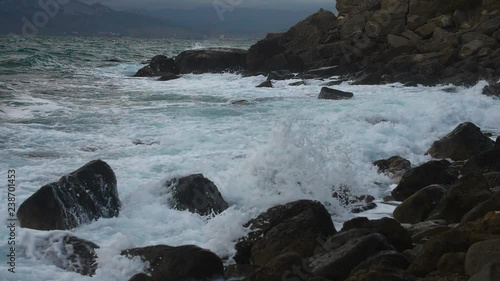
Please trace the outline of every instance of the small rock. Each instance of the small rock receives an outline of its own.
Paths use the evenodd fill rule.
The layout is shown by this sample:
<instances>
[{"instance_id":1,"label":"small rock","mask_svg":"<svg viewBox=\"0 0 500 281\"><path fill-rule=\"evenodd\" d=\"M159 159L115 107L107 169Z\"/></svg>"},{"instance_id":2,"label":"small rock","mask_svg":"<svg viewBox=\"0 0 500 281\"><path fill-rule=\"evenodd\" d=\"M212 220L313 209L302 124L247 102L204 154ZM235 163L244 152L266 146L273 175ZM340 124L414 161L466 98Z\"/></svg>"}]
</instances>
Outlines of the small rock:
<instances>
[{"instance_id":1,"label":"small rock","mask_svg":"<svg viewBox=\"0 0 500 281\"><path fill-rule=\"evenodd\" d=\"M171 73L166 73L168 74L165 74L158 79L158 81L166 81L175 80L181 78L181 76Z\"/></svg>"},{"instance_id":2,"label":"small rock","mask_svg":"<svg viewBox=\"0 0 500 281\"><path fill-rule=\"evenodd\" d=\"M353 93L341 91L325 87L323 87L318 97L320 99L339 100L346 99L350 99L354 97Z\"/></svg>"},{"instance_id":3,"label":"small rock","mask_svg":"<svg viewBox=\"0 0 500 281\"><path fill-rule=\"evenodd\" d=\"M484 87L482 92L483 94L488 96L500 98L500 83L496 83L498 84L493 84L487 85Z\"/></svg>"},{"instance_id":4,"label":"small rock","mask_svg":"<svg viewBox=\"0 0 500 281\"><path fill-rule=\"evenodd\" d=\"M416 29L415 30L416 33L423 38L429 38L433 33L435 28L437 27L435 23L431 22L421 26Z\"/></svg>"},{"instance_id":5,"label":"small rock","mask_svg":"<svg viewBox=\"0 0 500 281\"><path fill-rule=\"evenodd\" d=\"M410 45L410 40L404 37L398 36L391 34L389 34L387 38L388 40L388 44L393 48L398 48L409 47Z\"/></svg>"},{"instance_id":6,"label":"small rock","mask_svg":"<svg viewBox=\"0 0 500 281\"><path fill-rule=\"evenodd\" d=\"M303 81L297 81L299 82L294 82L289 84L289 86L300 86L305 85L307 84Z\"/></svg>"},{"instance_id":7,"label":"small rock","mask_svg":"<svg viewBox=\"0 0 500 281\"><path fill-rule=\"evenodd\" d=\"M266 80L266 81L262 83L255 87L260 88L272 88L273 86L272 81L270 80Z\"/></svg>"},{"instance_id":8,"label":"small rock","mask_svg":"<svg viewBox=\"0 0 500 281\"><path fill-rule=\"evenodd\" d=\"M485 174L491 172L500 172L500 150L491 150L478 155L472 157L466 161L462 170L463 174L470 173L476 173Z\"/></svg>"},{"instance_id":9,"label":"small rock","mask_svg":"<svg viewBox=\"0 0 500 281\"><path fill-rule=\"evenodd\" d=\"M477 29L477 32L485 34L490 36L496 31L500 28L500 16L498 16L496 17L491 19L480 24Z\"/></svg>"},{"instance_id":10,"label":"small rock","mask_svg":"<svg viewBox=\"0 0 500 281\"><path fill-rule=\"evenodd\" d=\"M394 156L387 159L378 160L374 162L373 161L373 165L378 167L379 171L379 173L383 173L388 175L394 178L398 178L402 176L405 172L411 169L411 162L406 159L399 156Z\"/></svg>"},{"instance_id":11,"label":"small rock","mask_svg":"<svg viewBox=\"0 0 500 281\"><path fill-rule=\"evenodd\" d=\"M409 267L410 263L408 259L402 254L396 251L387 250L389 251L382 251L376 254L365 261L361 263L352 270L350 274L352 275L362 270L375 269L400 269L405 270Z\"/></svg>"}]
</instances>

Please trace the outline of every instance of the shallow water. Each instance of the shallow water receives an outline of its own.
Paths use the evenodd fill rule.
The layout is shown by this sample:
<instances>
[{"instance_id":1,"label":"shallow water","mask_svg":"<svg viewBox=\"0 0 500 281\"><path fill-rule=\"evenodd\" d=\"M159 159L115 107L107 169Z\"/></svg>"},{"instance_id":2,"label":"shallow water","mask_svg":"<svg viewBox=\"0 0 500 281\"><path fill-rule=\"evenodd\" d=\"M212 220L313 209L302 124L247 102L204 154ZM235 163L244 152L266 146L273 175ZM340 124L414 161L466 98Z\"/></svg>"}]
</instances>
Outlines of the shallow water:
<instances>
[{"instance_id":1,"label":"shallow water","mask_svg":"<svg viewBox=\"0 0 500 281\"><path fill-rule=\"evenodd\" d=\"M131 77L144 61L157 54L174 55L185 49L212 46L249 47L253 41L185 41L83 38L46 38L26 39L1 37L0 42L0 155L0 170L6 182L8 168L15 168L18 188L16 194L18 206L40 187L55 180L94 159L105 160L115 171L123 207L118 218L104 219L76 228L72 233L101 245L98 251L101 266L93 278L62 270L51 264L46 254L40 254L40 240L54 233L17 228L17 274L7 273L7 230L0 230L0 280L126 280L144 268L144 264L118 256L126 248L162 244L174 245L193 244L210 249L222 257L232 257L235 240L245 233L242 224L273 205L303 198L318 200L325 204L338 228L353 215L341 207L332 196L332 186L350 186L355 194L371 194L379 200L390 191L391 180L379 174L370 162L398 154L416 164L430 159L425 153L432 143L462 122L472 121L483 129L499 132L500 102L480 94L485 81L472 88L457 88L455 93L444 92L450 86L405 88L398 84L379 86L354 86L344 83L335 88L355 93L355 99L342 101L317 100L323 81L308 81L306 86L291 87L287 85L298 80L278 81L273 89L254 87L266 79L262 76L245 78L232 74L185 75L180 79L166 82ZM164 203L167 195L161 192L161 184L170 177L202 173L216 184L231 207L220 215L210 218L171 209ZM375 218L391 215L393 207L379 203L379 208L363 214ZM7 216L6 193L0 194L0 220L6 223ZM239 99L249 101L241 105L231 104ZM114 57L123 61L118 63L106 62ZM135 145L136 139L152 145Z\"/></svg>"}]
</instances>

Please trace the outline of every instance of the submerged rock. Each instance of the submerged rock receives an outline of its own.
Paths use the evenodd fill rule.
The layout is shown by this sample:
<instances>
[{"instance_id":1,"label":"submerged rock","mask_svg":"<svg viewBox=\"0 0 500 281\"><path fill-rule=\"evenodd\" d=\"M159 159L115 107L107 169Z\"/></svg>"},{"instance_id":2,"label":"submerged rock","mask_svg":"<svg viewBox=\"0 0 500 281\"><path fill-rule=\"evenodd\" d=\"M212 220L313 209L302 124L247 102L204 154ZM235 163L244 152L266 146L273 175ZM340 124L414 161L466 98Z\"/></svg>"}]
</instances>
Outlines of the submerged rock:
<instances>
[{"instance_id":1,"label":"submerged rock","mask_svg":"<svg viewBox=\"0 0 500 281\"><path fill-rule=\"evenodd\" d=\"M57 182L46 185L42 187L22 203L17 213L17 217L22 227L42 230L71 229L85 223L89 223L100 218L109 218L118 216L120 209L121 203L118 195L116 178L114 172L108 164L100 160L92 161L75 171L63 177Z\"/></svg>"},{"instance_id":2,"label":"submerged rock","mask_svg":"<svg viewBox=\"0 0 500 281\"><path fill-rule=\"evenodd\" d=\"M222 260L217 255L210 251L193 245L188 245L175 247L164 245L146 247L125 250L120 254L130 257L140 257L144 261L149 262L149 272L153 281L170 280L182 281L201 280L206 280L224 277L224 269Z\"/></svg>"},{"instance_id":3,"label":"submerged rock","mask_svg":"<svg viewBox=\"0 0 500 281\"><path fill-rule=\"evenodd\" d=\"M222 212L228 208L228 205L222 196L217 187L213 182L206 178L201 174L195 174L189 176L171 179L165 183L165 187L172 193L172 197L170 203L172 207L178 210L185 210L202 215L209 215L213 213L218 214Z\"/></svg>"},{"instance_id":4,"label":"submerged rock","mask_svg":"<svg viewBox=\"0 0 500 281\"><path fill-rule=\"evenodd\" d=\"M323 87L318 97L319 99L323 99L336 100L350 99L354 97L353 93L348 92L344 92L339 90Z\"/></svg>"},{"instance_id":5,"label":"submerged rock","mask_svg":"<svg viewBox=\"0 0 500 281\"><path fill-rule=\"evenodd\" d=\"M294 252L298 254L302 257L307 257L312 256L316 248L322 248L320 242L336 232L329 213L321 203L315 201L301 200L283 205L279 205L269 209L256 218L251 220L243 226L250 227L250 232L247 236L240 239L235 247L237 252L234 258L237 263L247 264L264 265L274 258L285 253Z\"/></svg>"},{"instance_id":6,"label":"submerged rock","mask_svg":"<svg viewBox=\"0 0 500 281\"><path fill-rule=\"evenodd\" d=\"M260 88L272 88L273 86L272 81L270 80L266 80L268 81L263 82L257 86L255 87Z\"/></svg>"},{"instance_id":7,"label":"submerged rock","mask_svg":"<svg viewBox=\"0 0 500 281\"><path fill-rule=\"evenodd\" d=\"M494 143L491 139L487 137L481 132L480 128L472 123L468 122L461 124L450 133L441 139L435 142L427 152L434 158L449 158L456 161L466 160L473 156L493 149Z\"/></svg>"},{"instance_id":8,"label":"submerged rock","mask_svg":"<svg viewBox=\"0 0 500 281\"><path fill-rule=\"evenodd\" d=\"M207 73L237 72L245 70L245 61L247 56L247 52L246 50L230 48L208 48L206 49L189 50L181 53L175 58L175 65L177 69L181 74L192 73L198 74Z\"/></svg>"}]
</instances>

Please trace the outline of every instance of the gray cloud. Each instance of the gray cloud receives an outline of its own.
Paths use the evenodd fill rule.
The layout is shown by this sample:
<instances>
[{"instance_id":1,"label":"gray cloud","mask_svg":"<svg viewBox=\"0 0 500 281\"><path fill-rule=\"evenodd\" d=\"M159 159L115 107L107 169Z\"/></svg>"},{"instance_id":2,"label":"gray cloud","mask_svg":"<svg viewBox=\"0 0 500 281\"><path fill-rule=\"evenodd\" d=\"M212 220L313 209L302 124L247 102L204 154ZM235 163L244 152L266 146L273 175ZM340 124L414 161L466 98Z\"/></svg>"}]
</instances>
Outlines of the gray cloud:
<instances>
[{"instance_id":1,"label":"gray cloud","mask_svg":"<svg viewBox=\"0 0 500 281\"><path fill-rule=\"evenodd\" d=\"M335 0L83 0L87 3L100 2L114 8L121 9L143 9L147 10L159 8L193 8L203 6L213 5L215 3L228 3L240 7L267 8L286 10L307 9L315 9L324 8L329 10L333 10L335 6Z\"/></svg>"}]
</instances>

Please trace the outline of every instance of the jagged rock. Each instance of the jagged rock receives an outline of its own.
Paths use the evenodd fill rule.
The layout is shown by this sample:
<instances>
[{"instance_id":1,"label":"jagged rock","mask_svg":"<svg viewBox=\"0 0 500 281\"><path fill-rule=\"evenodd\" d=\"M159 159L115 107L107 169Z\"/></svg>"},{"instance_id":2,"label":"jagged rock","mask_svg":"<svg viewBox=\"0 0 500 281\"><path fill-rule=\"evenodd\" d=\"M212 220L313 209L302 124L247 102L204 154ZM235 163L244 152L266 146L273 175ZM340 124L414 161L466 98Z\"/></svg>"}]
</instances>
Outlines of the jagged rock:
<instances>
[{"instance_id":1,"label":"jagged rock","mask_svg":"<svg viewBox=\"0 0 500 281\"><path fill-rule=\"evenodd\" d=\"M434 237L426 243L425 243L408 269L409 272L418 276L423 276L437 269L438 260L443 256L441 255L452 252L465 252L469 246L469 242L466 236L461 232L457 230L451 230Z\"/></svg>"},{"instance_id":2,"label":"jagged rock","mask_svg":"<svg viewBox=\"0 0 500 281\"><path fill-rule=\"evenodd\" d=\"M189 176L171 179L165 183L165 186L168 191L172 193L172 197L169 202L172 207L178 210L185 210L202 215L209 215L213 213L218 214L222 212L228 208L228 206L215 184L201 174L195 174Z\"/></svg>"},{"instance_id":3,"label":"jagged rock","mask_svg":"<svg viewBox=\"0 0 500 281\"><path fill-rule=\"evenodd\" d=\"M411 248L412 244L411 238L407 230L401 226L402 225L392 218L384 218L377 220L369 220L364 217L360 217L351 220L344 223L342 230L342 232L347 231L353 229L365 229L372 230L385 236L390 243L399 251L401 252L409 248Z\"/></svg>"},{"instance_id":4,"label":"jagged rock","mask_svg":"<svg viewBox=\"0 0 500 281\"><path fill-rule=\"evenodd\" d=\"M175 80L181 78L181 76L171 73L166 73L168 74L165 74L158 79L158 81L166 81Z\"/></svg>"},{"instance_id":5,"label":"jagged rock","mask_svg":"<svg viewBox=\"0 0 500 281\"><path fill-rule=\"evenodd\" d=\"M157 76L154 70L148 65L138 70L138 72L133 76L136 77L150 77Z\"/></svg>"},{"instance_id":6,"label":"jagged rock","mask_svg":"<svg viewBox=\"0 0 500 281\"><path fill-rule=\"evenodd\" d=\"M352 269L368 258L382 251L389 250L393 250L393 248L383 235L375 233L350 240L342 247L322 255L312 257L308 262L314 276L318 276L332 280L343 280L348 276Z\"/></svg>"},{"instance_id":7,"label":"jagged rock","mask_svg":"<svg viewBox=\"0 0 500 281\"><path fill-rule=\"evenodd\" d=\"M395 209L393 214L395 219L401 223L411 223L413 224L424 221L427 217L434 209L448 190L449 187L445 185L431 185L420 190L411 196L402 203Z\"/></svg>"},{"instance_id":8,"label":"jagged rock","mask_svg":"<svg viewBox=\"0 0 500 281\"><path fill-rule=\"evenodd\" d=\"M483 266L489 263L500 263L500 239L495 239L493 240L489 240L478 242L474 244L468 249L465 260L465 270L466 274L470 276L475 274L480 271Z\"/></svg>"},{"instance_id":9,"label":"jagged rock","mask_svg":"<svg viewBox=\"0 0 500 281\"><path fill-rule=\"evenodd\" d=\"M346 99L350 99L354 97L353 93L345 92L329 88L325 87L323 87L318 97L320 99L339 100Z\"/></svg>"},{"instance_id":10,"label":"jagged rock","mask_svg":"<svg viewBox=\"0 0 500 281\"><path fill-rule=\"evenodd\" d=\"M99 248L99 246L92 242L74 236L66 232L54 232L49 235L44 237L33 237L31 243L27 244L27 251L37 259L47 261L62 269L69 271L76 272L82 275L86 275L90 276L94 275L97 268L97 257L95 250Z\"/></svg>"},{"instance_id":11,"label":"jagged rock","mask_svg":"<svg viewBox=\"0 0 500 281\"><path fill-rule=\"evenodd\" d=\"M62 177L59 181L43 186L21 204L18 210L17 215L21 227L43 230L71 229L85 223L89 223L100 218L109 218L118 216L120 209L121 203L118 195L115 174L109 165L103 161L97 160L88 163L74 172Z\"/></svg>"},{"instance_id":12,"label":"jagged rock","mask_svg":"<svg viewBox=\"0 0 500 281\"><path fill-rule=\"evenodd\" d=\"M433 143L432 147L426 152L435 158L449 158L455 161L459 161L466 160L473 156L493 149L494 143L491 139L485 136L477 126L469 122L461 124L443 138Z\"/></svg>"},{"instance_id":13,"label":"jagged rock","mask_svg":"<svg viewBox=\"0 0 500 281\"><path fill-rule=\"evenodd\" d=\"M373 165L377 166L378 168L379 173L383 173L391 176L395 178L398 178L411 168L411 162L406 159L399 156L394 156L387 159L378 160L374 162L373 161Z\"/></svg>"},{"instance_id":14,"label":"jagged rock","mask_svg":"<svg viewBox=\"0 0 500 281\"><path fill-rule=\"evenodd\" d=\"M445 160L439 161L432 161L425 163L422 165L411 169L404 174L403 175L399 184L391 193L396 200L403 201L405 200L418 191L427 186L434 184L452 184L458 177L458 173L451 168L451 163Z\"/></svg>"},{"instance_id":15,"label":"jagged rock","mask_svg":"<svg viewBox=\"0 0 500 281\"><path fill-rule=\"evenodd\" d=\"M161 76L165 76L170 73L175 74L179 74L176 68L174 59L169 58L163 55L157 55L150 60L149 65L144 67L138 71L135 75L135 77L146 77Z\"/></svg>"},{"instance_id":16,"label":"jagged rock","mask_svg":"<svg viewBox=\"0 0 500 281\"><path fill-rule=\"evenodd\" d=\"M495 281L500 280L500 263L487 263L482 267L480 271L472 276L471 277L468 281Z\"/></svg>"},{"instance_id":17,"label":"jagged rock","mask_svg":"<svg viewBox=\"0 0 500 281\"><path fill-rule=\"evenodd\" d=\"M247 52L246 50L230 48L208 48L206 49L189 50L181 53L176 57L175 62L176 69L182 74L191 73L199 74L204 73L219 73L228 71L231 72L236 72L244 70L247 56Z\"/></svg>"},{"instance_id":18,"label":"jagged rock","mask_svg":"<svg viewBox=\"0 0 500 281\"><path fill-rule=\"evenodd\" d=\"M257 86L255 87L260 88L272 88L273 86L272 82L271 80L267 80L263 82Z\"/></svg>"},{"instance_id":19,"label":"jagged rock","mask_svg":"<svg viewBox=\"0 0 500 281\"><path fill-rule=\"evenodd\" d=\"M423 38L427 38L431 36L434 32L435 28L437 28L436 24L432 22L431 22L421 26L416 29L415 30L416 33Z\"/></svg>"},{"instance_id":20,"label":"jagged rock","mask_svg":"<svg viewBox=\"0 0 500 281\"><path fill-rule=\"evenodd\" d=\"M432 220L439 219L444 219L450 223L459 223L464 215L478 204L488 199L492 196L492 192L489 187L489 185L484 176L477 174L467 174L461 178L455 183L453 184L448 192L441 200L433 212L429 215L428 219Z\"/></svg>"},{"instance_id":21,"label":"jagged rock","mask_svg":"<svg viewBox=\"0 0 500 281\"><path fill-rule=\"evenodd\" d=\"M256 281L267 280L271 281L290 280L294 280L294 278L298 277L302 280L308 280L309 277L311 277L310 270L307 266L303 261L301 256L295 253L286 253L272 259L267 263L250 276L244 279L246 281Z\"/></svg>"},{"instance_id":22,"label":"jagged rock","mask_svg":"<svg viewBox=\"0 0 500 281\"><path fill-rule=\"evenodd\" d=\"M188 245L175 247L164 245L146 247L124 250L121 254L128 257L139 257L144 261L149 262L148 274L150 272L152 281L171 280L185 281L194 280L206 280L216 278L220 278L224 276L224 268L222 260L215 254L209 250L203 249L193 245Z\"/></svg>"},{"instance_id":23,"label":"jagged rock","mask_svg":"<svg viewBox=\"0 0 500 281\"><path fill-rule=\"evenodd\" d=\"M494 84L486 85L483 89L482 93L485 95L489 96L496 97L500 98L500 83L496 83L498 84Z\"/></svg>"},{"instance_id":24,"label":"jagged rock","mask_svg":"<svg viewBox=\"0 0 500 281\"><path fill-rule=\"evenodd\" d=\"M234 260L240 264L247 264L264 265L273 258L285 253L294 252L303 257L308 257L313 255L316 248L321 247L318 243L318 240L323 241L329 236L336 233L330 215L323 205L317 201L301 200L283 205L279 205L269 209L244 225L246 227L250 227L251 230L248 236L241 238L235 246L237 251Z\"/></svg>"}]
</instances>

